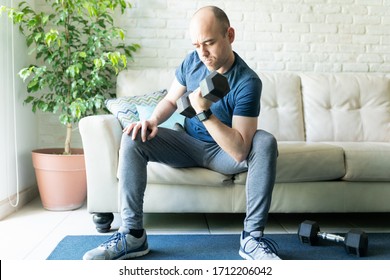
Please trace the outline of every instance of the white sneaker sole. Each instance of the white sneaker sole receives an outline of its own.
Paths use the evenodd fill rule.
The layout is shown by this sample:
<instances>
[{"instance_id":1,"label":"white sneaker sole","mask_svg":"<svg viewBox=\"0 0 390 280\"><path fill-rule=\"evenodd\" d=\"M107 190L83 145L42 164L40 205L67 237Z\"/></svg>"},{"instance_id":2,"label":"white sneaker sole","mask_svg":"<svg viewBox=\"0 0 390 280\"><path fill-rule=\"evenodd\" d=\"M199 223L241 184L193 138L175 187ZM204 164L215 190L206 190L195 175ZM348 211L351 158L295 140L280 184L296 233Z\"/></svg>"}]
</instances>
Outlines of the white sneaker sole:
<instances>
[{"instance_id":1,"label":"white sneaker sole","mask_svg":"<svg viewBox=\"0 0 390 280\"><path fill-rule=\"evenodd\" d=\"M147 248L147 249L143 251L139 251L126 254L117 259L118 260L122 260L135 258L143 256L149 253L149 248Z\"/></svg>"}]
</instances>

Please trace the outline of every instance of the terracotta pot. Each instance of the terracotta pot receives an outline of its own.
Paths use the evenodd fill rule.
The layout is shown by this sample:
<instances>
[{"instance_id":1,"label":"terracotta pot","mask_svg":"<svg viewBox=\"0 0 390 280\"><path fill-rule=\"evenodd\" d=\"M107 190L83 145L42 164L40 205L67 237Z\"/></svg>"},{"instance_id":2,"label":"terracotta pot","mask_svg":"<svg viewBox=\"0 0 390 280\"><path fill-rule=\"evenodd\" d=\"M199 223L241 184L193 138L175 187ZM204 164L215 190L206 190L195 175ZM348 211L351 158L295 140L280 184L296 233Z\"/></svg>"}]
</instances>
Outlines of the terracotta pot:
<instances>
[{"instance_id":1,"label":"terracotta pot","mask_svg":"<svg viewBox=\"0 0 390 280\"><path fill-rule=\"evenodd\" d=\"M46 209L56 211L63 211L76 209L81 207L86 199L87 191L85 164L83 150L81 149L72 149L72 155L61 155L63 149L40 149L32 151L32 159L35 170L39 192L43 206Z\"/></svg>"}]
</instances>

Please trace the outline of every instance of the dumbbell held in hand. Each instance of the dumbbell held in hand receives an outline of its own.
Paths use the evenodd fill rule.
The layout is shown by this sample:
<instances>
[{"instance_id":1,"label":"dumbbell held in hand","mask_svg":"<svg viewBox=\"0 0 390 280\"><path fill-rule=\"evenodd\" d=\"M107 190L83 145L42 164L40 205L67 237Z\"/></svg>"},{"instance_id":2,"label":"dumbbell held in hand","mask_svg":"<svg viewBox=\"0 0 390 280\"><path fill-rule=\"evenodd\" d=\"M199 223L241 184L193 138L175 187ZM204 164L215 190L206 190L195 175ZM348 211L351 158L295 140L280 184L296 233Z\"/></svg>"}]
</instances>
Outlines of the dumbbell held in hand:
<instances>
[{"instance_id":1,"label":"dumbbell held in hand","mask_svg":"<svg viewBox=\"0 0 390 280\"><path fill-rule=\"evenodd\" d=\"M315 222L306 220L299 225L298 234L299 238L302 243L306 243L310 245L317 245L320 238L326 240L345 243L344 244L345 249L348 254L354 254L358 256L366 256L368 249L368 238L367 234L363 231L357 229L353 229L348 232L344 237L339 235L322 232L321 233L319 225Z\"/></svg>"},{"instance_id":2,"label":"dumbbell held in hand","mask_svg":"<svg viewBox=\"0 0 390 280\"><path fill-rule=\"evenodd\" d=\"M227 79L221 74L213 70L206 78L201 81L199 86L202 96L207 99L213 102L216 102L225 96L230 90L230 88ZM189 98L189 94L192 92L186 92L177 102L177 109L179 113L185 116L191 118L197 114L191 105Z\"/></svg>"}]
</instances>

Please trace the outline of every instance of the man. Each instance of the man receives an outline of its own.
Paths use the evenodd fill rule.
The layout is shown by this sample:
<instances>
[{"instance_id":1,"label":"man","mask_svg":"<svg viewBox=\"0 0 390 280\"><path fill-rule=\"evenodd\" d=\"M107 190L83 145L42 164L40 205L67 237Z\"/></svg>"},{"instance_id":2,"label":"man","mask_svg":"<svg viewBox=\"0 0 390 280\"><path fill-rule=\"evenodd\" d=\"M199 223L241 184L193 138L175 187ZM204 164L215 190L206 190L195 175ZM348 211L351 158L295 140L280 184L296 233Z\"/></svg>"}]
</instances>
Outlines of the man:
<instances>
[{"instance_id":1,"label":"man","mask_svg":"<svg viewBox=\"0 0 390 280\"><path fill-rule=\"evenodd\" d=\"M190 23L190 35L195 50L187 56L176 72L176 76L167 95L157 106L150 119L131 124L123 130L120 153L119 168L119 186L121 190L121 210L122 224L118 231L106 242L85 254L83 259L121 259L142 256L149 252L146 233L143 227L143 199L146 186L146 168L148 161L160 162L175 167L187 167L202 166L226 174L233 174L248 171L246 187L247 205L244 229L241 235L239 254L246 259L279 259L274 249L262 235L267 220L275 178L277 147L275 138L267 132L257 129L257 121L260 110L260 98L262 85L260 79L232 49L235 33L225 13L217 7L209 6L197 10ZM217 71L228 79L230 91L222 100L213 103L203 98L199 89L199 83L212 71ZM186 91L193 91L189 97L192 106L198 115L185 120L185 132L156 127L161 123L168 119L177 108L176 102Z\"/></svg>"}]
</instances>

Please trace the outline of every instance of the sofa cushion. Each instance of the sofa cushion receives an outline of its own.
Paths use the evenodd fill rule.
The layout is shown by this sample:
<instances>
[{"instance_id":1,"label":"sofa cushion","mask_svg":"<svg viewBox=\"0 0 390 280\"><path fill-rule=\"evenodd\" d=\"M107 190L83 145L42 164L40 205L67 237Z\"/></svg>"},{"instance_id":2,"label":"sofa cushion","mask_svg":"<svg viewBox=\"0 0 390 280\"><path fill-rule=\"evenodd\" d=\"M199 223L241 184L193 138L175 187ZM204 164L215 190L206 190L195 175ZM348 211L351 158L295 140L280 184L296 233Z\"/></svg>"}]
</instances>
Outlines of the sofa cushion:
<instances>
[{"instance_id":1,"label":"sofa cushion","mask_svg":"<svg viewBox=\"0 0 390 280\"><path fill-rule=\"evenodd\" d=\"M233 175L226 175L204 168L195 167L191 168L174 168L164 164L160 163L152 162L148 162L148 183L153 184L189 185L212 186L221 186L231 184Z\"/></svg>"},{"instance_id":2,"label":"sofa cushion","mask_svg":"<svg viewBox=\"0 0 390 280\"><path fill-rule=\"evenodd\" d=\"M307 141L349 141L353 142L360 141L390 142L390 78L383 75L377 74L361 74L357 73L351 74L325 74L312 73L308 74L301 74L304 115Z\"/></svg>"},{"instance_id":3,"label":"sofa cushion","mask_svg":"<svg viewBox=\"0 0 390 280\"><path fill-rule=\"evenodd\" d=\"M304 141L304 127L302 107L300 78L297 74L277 72L278 73L259 73L263 86L261 100L261 109L259 118L258 127L272 133L278 141Z\"/></svg>"},{"instance_id":4,"label":"sofa cushion","mask_svg":"<svg viewBox=\"0 0 390 280\"><path fill-rule=\"evenodd\" d=\"M167 93L166 89L158 91L149 93L144 95L136 96L128 96L110 99L106 100L105 104L107 108L113 115L117 117L123 128L128 126L130 123L135 122L139 120L139 116L136 105L155 106Z\"/></svg>"},{"instance_id":5,"label":"sofa cushion","mask_svg":"<svg viewBox=\"0 0 390 280\"><path fill-rule=\"evenodd\" d=\"M338 145L344 149L346 166L346 175L341 179L348 181L390 181L390 143L364 142L332 142L333 145Z\"/></svg>"},{"instance_id":6,"label":"sofa cushion","mask_svg":"<svg viewBox=\"0 0 390 280\"><path fill-rule=\"evenodd\" d=\"M344 157L343 148L331 144L319 143L291 142L278 142L279 156L277 162L277 166L276 183L283 183L304 182L317 181L323 181L339 179L345 175ZM246 173L237 175L234 183L245 184L246 177Z\"/></svg>"}]
</instances>

